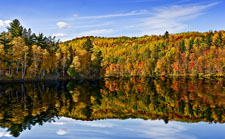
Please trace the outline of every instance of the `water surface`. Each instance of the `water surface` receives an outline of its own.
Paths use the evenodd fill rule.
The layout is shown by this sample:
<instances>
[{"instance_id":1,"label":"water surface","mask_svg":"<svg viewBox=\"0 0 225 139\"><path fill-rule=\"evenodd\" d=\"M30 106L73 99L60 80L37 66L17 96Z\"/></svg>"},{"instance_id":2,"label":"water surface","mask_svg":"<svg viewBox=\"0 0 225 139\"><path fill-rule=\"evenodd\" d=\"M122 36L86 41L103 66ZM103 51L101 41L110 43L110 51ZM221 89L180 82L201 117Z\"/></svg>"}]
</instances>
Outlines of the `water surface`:
<instances>
[{"instance_id":1,"label":"water surface","mask_svg":"<svg viewBox=\"0 0 225 139\"><path fill-rule=\"evenodd\" d=\"M94 138L185 138L225 138L225 81L222 79L186 80L188 79L106 79L103 81L71 81L61 82L57 81L25 83L23 84L18 83L2 84L0 86L0 137L7 138L20 138L24 139L37 138Z\"/></svg>"}]
</instances>

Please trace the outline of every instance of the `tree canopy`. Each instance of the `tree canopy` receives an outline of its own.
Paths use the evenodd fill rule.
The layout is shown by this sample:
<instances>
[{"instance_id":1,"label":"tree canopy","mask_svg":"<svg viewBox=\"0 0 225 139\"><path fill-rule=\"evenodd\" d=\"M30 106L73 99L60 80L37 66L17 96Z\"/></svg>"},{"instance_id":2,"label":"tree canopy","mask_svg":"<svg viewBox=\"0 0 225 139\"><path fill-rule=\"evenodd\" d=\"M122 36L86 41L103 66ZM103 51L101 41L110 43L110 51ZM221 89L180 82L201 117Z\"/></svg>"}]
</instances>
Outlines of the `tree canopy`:
<instances>
[{"instance_id":1,"label":"tree canopy","mask_svg":"<svg viewBox=\"0 0 225 139\"><path fill-rule=\"evenodd\" d=\"M36 79L57 79L61 78L66 79L82 78L95 79L107 77L133 77L138 76L145 77L168 76L190 76L203 77L216 76L225 77L225 31L212 31L200 33L201 32L189 32L173 34L167 31L162 35L155 35L139 37L114 37L110 38L98 37L93 37L93 36L77 38L69 41L61 42L50 36L48 37L41 33L38 34L32 33L31 29L26 29L20 24L19 20L14 19L8 28L8 32L2 32L0 36L0 47L1 51L0 68L0 80L9 79L27 79L31 80Z\"/></svg>"}]
</instances>

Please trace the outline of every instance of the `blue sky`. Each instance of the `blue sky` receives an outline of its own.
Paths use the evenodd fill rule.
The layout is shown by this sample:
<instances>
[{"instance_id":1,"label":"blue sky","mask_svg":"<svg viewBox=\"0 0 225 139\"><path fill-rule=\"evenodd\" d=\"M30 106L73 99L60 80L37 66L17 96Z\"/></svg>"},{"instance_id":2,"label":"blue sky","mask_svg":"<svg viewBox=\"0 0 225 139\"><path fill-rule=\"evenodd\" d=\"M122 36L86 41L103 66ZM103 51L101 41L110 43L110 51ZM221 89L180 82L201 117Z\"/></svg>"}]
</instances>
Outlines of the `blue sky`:
<instances>
[{"instance_id":1,"label":"blue sky","mask_svg":"<svg viewBox=\"0 0 225 139\"><path fill-rule=\"evenodd\" d=\"M114 36L139 36L155 34L163 34L167 29L170 33L174 33L188 31L198 31L202 32L212 30L225 30L225 0L0 0L0 31L6 30L5 28L9 22L16 18L20 20L23 26L27 28L32 28L33 32L37 33L42 32L46 35L54 35L63 40L68 40L76 37L93 35L94 36L103 36L107 37Z\"/></svg>"}]
</instances>

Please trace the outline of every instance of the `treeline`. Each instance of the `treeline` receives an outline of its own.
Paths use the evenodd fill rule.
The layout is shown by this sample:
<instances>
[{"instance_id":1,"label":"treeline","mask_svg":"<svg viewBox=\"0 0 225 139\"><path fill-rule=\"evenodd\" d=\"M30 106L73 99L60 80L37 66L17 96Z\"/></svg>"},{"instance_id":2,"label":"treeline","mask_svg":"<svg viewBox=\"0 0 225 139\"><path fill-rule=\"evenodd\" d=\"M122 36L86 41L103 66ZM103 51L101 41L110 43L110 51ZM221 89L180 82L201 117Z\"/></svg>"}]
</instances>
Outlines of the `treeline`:
<instances>
[{"instance_id":1,"label":"treeline","mask_svg":"<svg viewBox=\"0 0 225 139\"><path fill-rule=\"evenodd\" d=\"M8 31L3 31L0 35L0 80L9 79L36 79L44 77L46 73L50 72L54 73L57 66L56 53L59 44L59 40L57 40L53 37L49 36L49 37L43 35L43 33L36 34L32 32L30 28L28 30L21 25L19 20L15 19L10 24L8 28L7 26Z\"/></svg>"},{"instance_id":2,"label":"treeline","mask_svg":"<svg viewBox=\"0 0 225 139\"><path fill-rule=\"evenodd\" d=\"M131 38L127 37L107 38L85 37L65 42L62 44L73 49L74 55L73 62L72 64L68 63L68 67L73 69L79 74L90 75L87 73L94 71L89 68L94 62L95 68L100 69L100 77L120 77L141 76L145 77L160 76L194 76L198 77L205 76L225 76L225 31L211 31L203 33L195 32L191 32L175 34L170 34L167 32L163 35L156 36L156 35L140 37L133 37ZM92 41L93 47L89 50L83 44L88 40Z\"/></svg>"},{"instance_id":3,"label":"treeline","mask_svg":"<svg viewBox=\"0 0 225 139\"><path fill-rule=\"evenodd\" d=\"M2 32L0 36L0 80L9 79L48 79L71 78L88 78L94 79L102 77L128 77L141 76L145 77L162 76L194 76L199 77L206 76L225 76L225 31L211 31L202 33L196 32L190 32L174 34L170 34L166 31L164 35L157 35L138 37L119 37L113 38L87 37L79 38L61 43L53 37L45 37L42 33L38 35L32 33L31 29L27 29L21 26L19 20L14 20L7 28L9 32Z\"/></svg>"},{"instance_id":4,"label":"treeline","mask_svg":"<svg viewBox=\"0 0 225 139\"><path fill-rule=\"evenodd\" d=\"M173 79L163 78L158 80L130 78L126 80L118 79L114 80L106 78L104 82L90 82L86 81L79 83L75 81L65 82L58 82L17 84L0 84L0 124L1 128L7 128L10 134L17 137L24 130L28 129L37 124L41 125L45 123L54 121L54 118L63 116L77 120L92 121L90 120L109 119L119 119L136 118L156 120L157 119L162 119L167 123L171 121L194 122L225 123L225 96L224 79L214 81L205 79L197 80Z\"/></svg>"}]
</instances>

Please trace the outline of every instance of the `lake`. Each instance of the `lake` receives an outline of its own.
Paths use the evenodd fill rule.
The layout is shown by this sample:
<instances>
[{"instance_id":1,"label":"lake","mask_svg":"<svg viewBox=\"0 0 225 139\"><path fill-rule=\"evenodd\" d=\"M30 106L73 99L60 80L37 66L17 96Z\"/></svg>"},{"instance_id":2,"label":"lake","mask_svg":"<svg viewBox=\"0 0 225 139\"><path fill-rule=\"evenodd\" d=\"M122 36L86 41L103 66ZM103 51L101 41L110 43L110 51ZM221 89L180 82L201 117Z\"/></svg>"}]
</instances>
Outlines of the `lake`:
<instances>
[{"instance_id":1,"label":"lake","mask_svg":"<svg viewBox=\"0 0 225 139\"><path fill-rule=\"evenodd\" d=\"M63 138L67 139L82 138L94 138L98 139L105 138L128 138L141 139L150 138L157 139L161 138L172 139L176 138L187 139L193 139L198 138L207 139L218 139L225 138L225 79L178 79L162 78L158 79L146 78L132 78L130 79L105 79L101 81L49 81L21 83L0 83L0 137L5 138L38 139L42 138L49 139Z\"/></svg>"}]
</instances>

